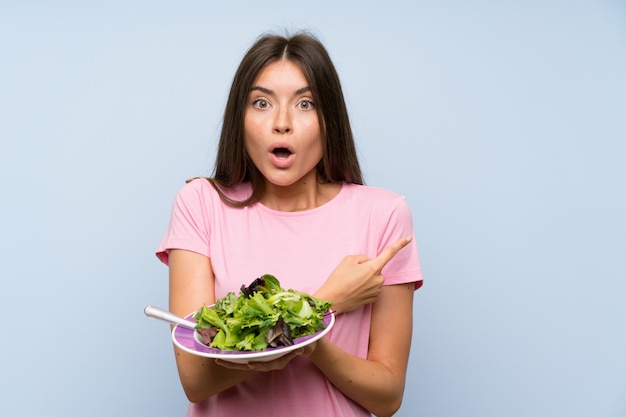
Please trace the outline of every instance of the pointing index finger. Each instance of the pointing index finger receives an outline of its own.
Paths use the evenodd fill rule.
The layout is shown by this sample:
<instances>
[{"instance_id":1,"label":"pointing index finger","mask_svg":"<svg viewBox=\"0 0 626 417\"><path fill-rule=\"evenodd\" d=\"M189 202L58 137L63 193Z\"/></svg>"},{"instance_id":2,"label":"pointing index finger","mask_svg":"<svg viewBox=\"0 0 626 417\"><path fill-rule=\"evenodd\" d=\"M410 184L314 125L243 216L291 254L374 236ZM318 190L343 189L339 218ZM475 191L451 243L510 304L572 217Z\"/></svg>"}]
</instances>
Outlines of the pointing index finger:
<instances>
[{"instance_id":1,"label":"pointing index finger","mask_svg":"<svg viewBox=\"0 0 626 417\"><path fill-rule=\"evenodd\" d=\"M378 271L381 271L386 264L403 248L412 240L412 236L408 236L402 238L386 247L378 256L372 259L376 266Z\"/></svg>"}]
</instances>

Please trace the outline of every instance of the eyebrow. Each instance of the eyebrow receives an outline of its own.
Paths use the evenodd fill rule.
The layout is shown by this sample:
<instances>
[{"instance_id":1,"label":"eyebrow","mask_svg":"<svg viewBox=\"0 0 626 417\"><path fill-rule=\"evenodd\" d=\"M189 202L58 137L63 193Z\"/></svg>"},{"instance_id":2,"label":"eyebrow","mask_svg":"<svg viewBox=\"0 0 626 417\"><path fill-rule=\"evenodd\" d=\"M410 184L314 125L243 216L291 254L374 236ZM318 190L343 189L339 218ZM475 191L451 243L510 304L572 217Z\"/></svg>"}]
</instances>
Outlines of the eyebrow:
<instances>
[{"instance_id":1,"label":"eyebrow","mask_svg":"<svg viewBox=\"0 0 626 417\"><path fill-rule=\"evenodd\" d=\"M265 94L270 95L274 95L274 91L261 86L252 86L250 90L251 91L260 91ZM309 86L307 86L299 89L295 91L294 95L299 95L312 90Z\"/></svg>"}]
</instances>

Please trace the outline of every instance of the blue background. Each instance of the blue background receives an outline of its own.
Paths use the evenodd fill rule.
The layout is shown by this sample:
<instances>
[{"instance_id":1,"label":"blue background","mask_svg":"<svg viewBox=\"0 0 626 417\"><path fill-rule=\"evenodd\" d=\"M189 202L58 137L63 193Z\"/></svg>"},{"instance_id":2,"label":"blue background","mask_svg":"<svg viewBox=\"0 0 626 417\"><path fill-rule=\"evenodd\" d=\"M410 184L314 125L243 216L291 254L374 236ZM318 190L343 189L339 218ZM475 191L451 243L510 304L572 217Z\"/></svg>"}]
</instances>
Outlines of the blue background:
<instances>
[{"instance_id":1,"label":"blue background","mask_svg":"<svg viewBox=\"0 0 626 417\"><path fill-rule=\"evenodd\" d=\"M1 275L0 416L182 416L187 405L177 379L167 325L143 316L144 305L167 306L167 270L153 254L167 224L172 200L186 178L210 174L226 95L238 61L257 36L266 30L311 29L326 44L341 75L367 182L405 194L411 206L426 282L416 295L414 340L404 403L398 416L451 417L626 416L625 190L626 124L626 4L621 1L476 1L294 2L126 1L25 1L0 4L0 245Z\"/></svg>"}]
</instances>

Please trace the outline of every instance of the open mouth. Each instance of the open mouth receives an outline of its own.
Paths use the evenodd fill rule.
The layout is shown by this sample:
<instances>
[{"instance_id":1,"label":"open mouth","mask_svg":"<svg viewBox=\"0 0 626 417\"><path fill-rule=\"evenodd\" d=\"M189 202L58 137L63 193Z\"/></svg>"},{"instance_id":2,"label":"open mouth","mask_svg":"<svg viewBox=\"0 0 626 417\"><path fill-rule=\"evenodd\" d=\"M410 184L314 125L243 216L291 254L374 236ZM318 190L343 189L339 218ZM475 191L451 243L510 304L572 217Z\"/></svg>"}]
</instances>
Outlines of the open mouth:
<instances>
[{"instance_id":1,"label":"open mouth","mask_svg":"<svg viewBox=\"0 0 626 417\"><path fill-rule=\"evenodd\" d=\"M289 149L280 147L276 148L271 152L277 157L277 158L283 160L283 159L287 159L292 153Z\"/></svg>"}]
</instances>

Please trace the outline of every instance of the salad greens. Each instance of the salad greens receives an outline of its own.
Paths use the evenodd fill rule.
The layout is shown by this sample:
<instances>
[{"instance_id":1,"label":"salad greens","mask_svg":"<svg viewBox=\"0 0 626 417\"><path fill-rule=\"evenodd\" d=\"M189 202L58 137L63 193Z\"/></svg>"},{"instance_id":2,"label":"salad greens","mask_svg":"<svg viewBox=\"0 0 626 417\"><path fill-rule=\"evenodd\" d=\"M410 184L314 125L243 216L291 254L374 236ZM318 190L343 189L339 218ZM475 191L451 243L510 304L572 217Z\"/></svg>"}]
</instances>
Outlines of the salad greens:
<instances>
[{"instance_id":1,"label":"salad greens","mask_svg":"<svg viewBox=\"0 0 626 417\"><path fill-rule=\"evenodd\" d=\"M332 303L292 289L286 290L282 288L278 279L272 275L266 274L254 280L249 286L242 285L239 296L232 292L217 301L212 309L204 305L193 315L197 322L196 329L208 346L224 350L257 351L271 347L292 345L295 338L315 333L325 328L324 317Z\"/></svg>"}]
</instances>

